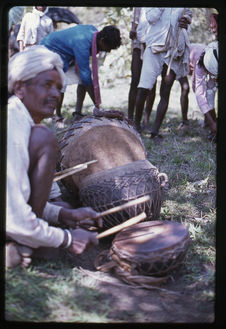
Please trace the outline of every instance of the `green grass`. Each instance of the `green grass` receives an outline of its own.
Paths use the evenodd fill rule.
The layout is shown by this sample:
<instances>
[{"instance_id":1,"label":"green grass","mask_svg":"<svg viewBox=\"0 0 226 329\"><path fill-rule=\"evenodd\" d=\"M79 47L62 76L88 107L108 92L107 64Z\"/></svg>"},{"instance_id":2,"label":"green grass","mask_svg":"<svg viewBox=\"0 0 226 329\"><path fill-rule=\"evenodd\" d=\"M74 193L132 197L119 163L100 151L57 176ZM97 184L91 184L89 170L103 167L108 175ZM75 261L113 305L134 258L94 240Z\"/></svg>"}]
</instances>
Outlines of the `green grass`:
<instances>
[{"instance_id":1,"label":"green grass","mask_svg":"<svg viewBox=\"0 0 226 329\"><path fill-rule=\"evenodd\" d=\"M180 222L188 227L192 243L188 251L181 273L181 280L186 291L197 285L203 288L196 295L197 299L203 302L214 300L215 266L215 260L216 186L216 145L208 141L207 136L208 132L200 126L199 121L203 118L197 108L192 91L189 96L190 106L189 110L190 126L184 134L177 130L180 120L179 91L176 85L172 92L168 111L161 128L163 139L158 142L150 139L148 134L141 135L146 147L148 160L157 167L159 171L167 174L169 179L169 188L165 192L160 215L160 219L166 219ZM6 303L6 319L15 321L97 322L129 322L144 315L121 312L112 319L112 312L116 306L111 305L108 296L98 290L94 282L88 282L80 270L76 268L66 259L60 259L56 261L33 261L31 266L27 269L18 268L6 271L5 299ZM69 125L74 110L74 106L63 107L63 113ZM127 99L122 99L121 108L112 106L111 109L126 111ZM56 134L62 130L54 127L50 119L45 122ZM89 99L84 105L84 113L92 113ZM150 121L153 122L156 105Z\"/></svg>"},{"instance_id":2,"label":"green grass","mask_svg":"<svg viewBox=\"0 0 226 329\"><path fill-rule=\"evenodd\" d=\"M107 322L106 316L110 309L106 300L106 304L98 303L100 294L97 289L93 288L87 287L83 283L81 274L79 270L71 268L64 262L59 260L58 262L40 262L27 269L22 269L18 268L6 271L6 319L13 321L28 321L37 322L41 321L48 322Z\"/></svg>"}]
</instances>

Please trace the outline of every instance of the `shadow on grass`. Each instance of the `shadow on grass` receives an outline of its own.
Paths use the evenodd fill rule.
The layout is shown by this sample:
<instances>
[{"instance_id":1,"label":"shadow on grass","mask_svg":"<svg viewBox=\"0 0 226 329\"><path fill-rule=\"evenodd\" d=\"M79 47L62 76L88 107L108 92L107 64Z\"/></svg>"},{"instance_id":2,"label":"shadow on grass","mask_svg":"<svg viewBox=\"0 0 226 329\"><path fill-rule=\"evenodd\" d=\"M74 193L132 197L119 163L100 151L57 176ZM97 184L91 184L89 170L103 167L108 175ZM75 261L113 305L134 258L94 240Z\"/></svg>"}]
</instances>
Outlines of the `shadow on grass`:
<instances>
[{"instance_id":1,"label":"shadow on grass","mask_svg":"<svg viewBox=\"0 0 226 329\"><path fill-rule=\"evenodd\" d=\"M111 284L109 278L106 276L105 280L98 281L87 276L83 276L78 268L72 268L64 258L55 262L46 262L42 261L38 263L31 268L26 270L18 269L7 272L6 289L6 317L7 321L28 322L70 322L85 323L140 322L161 322L165 323L172 322L205 322L209 316L213 313L213 305L205 305L206 309L200 309L200 303L189 296L182 296L171 295L170 293L144 289L134 289L127 285L119 281L119 285ZM176 308L178 312L172 312Z\"/></svg>"},{"instance_id":2,"label":"shadow on grass","mask_svg":"<svg viewBox=\"0 0 226 329\"><path fill-rule=\"evenodd\" d=\"M16 268L12 270L8 270L6 274L5 291L5 318L7 321L26 322L78 322L106 322L105 315L109 312L108 303L102 304L98 303L100 295L97 289L83 286L80 283L80 277L70 268L68 263L61 259L54 261L35 261L33 265L27 269ZM107 295L100 298L107 299Z\"/></svg>"}]
</instances>

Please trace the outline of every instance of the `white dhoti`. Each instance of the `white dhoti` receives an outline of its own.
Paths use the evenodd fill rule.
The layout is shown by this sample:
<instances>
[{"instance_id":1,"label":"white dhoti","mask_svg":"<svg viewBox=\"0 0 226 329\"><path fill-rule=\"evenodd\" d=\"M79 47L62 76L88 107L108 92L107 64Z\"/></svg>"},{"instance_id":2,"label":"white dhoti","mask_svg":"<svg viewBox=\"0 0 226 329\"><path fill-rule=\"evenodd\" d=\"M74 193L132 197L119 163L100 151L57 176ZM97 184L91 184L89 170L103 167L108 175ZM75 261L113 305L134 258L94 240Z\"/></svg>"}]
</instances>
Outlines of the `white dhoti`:
<instances>
[{"instance_id":1,"label":"white dhoti","mask_svg":"<svg viewBox=\"0 0 226 329\"><path fill-rule=\"evenodd\" d=\"M161 74L164 62L164 58L166 54L166 52L157 53L153 53L150 47L146 47L146 48L143 55L143 61L140 79L138 86L138 88L143 88L151 90L153 87L156 81L158 76Z\"/></svg>"},{"instance_id":2,"label":"white dhoti","mask_svg":"<svg viewBox=\"0 0 226 329\"><path fill-rule=\"evenodd\" d=\"M65 77L62 90L61 90L63 94L66 90L67 85L80 84L81 84L81 81L79 76L76 72L75 70L75 66L73 65L74 66L70 66L67 72L65 73Z\"/></svg>"},{"instance_id":3,"label":"white dhoti","mask_svg":"<svg viewBox=\"0 0 226 329\"><path fill-rule=\"evenodd\" d=\"M138 88L143 88L151 90L153 87L159 75L161 75L164 63L168 66L170 59L171 52L167 51L155 53L152 51L151 47L146 47L143 56L143 61L140 79L138 86ZM185 76L189 73L189 64L188 60L189 56L189 52L187 48L186 49L185 56L181 56L173 60L171 65L171 69L175 74L177 80Z\"/></svg>"}]
</instances>

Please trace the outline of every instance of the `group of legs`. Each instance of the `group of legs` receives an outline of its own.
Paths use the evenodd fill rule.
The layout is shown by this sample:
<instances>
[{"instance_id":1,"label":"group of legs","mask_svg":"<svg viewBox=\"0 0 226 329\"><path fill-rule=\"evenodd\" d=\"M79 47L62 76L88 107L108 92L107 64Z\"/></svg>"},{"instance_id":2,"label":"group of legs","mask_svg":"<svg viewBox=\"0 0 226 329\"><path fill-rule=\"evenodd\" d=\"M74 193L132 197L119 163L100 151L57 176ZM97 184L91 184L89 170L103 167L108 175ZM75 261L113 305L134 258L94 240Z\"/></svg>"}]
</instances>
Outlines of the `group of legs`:
<instances>
[{"instance_id":1,"label":"group of legs","mask_svg":"<svg viewBox=\"0 0 226 329\"><path fill-rule=\"evenodd\" d=\"M164 64L161 74L160 97L160 101L157 107L157 111L156 116L153 127L151 128L149 122L150 117L152 110L155 98L156 92L156 82L151 90L143 88L137 88L140 78L142 66L141 51L140 49L136 48L133 50L131 68L132 77L131 82L129 93L128 110L128 118L133 121L134 121L136 129L140 132L143 130L150 132L152 138L158 135L159 129L165 116L168 106L170 94L171 89L173 84L176 77L175 73L171 69L169 74L166 75L168 65ZM188 104L189 84L186 75L178 80L180 84L181 88L181 95L180 100L182 116L182 125L188 124L188 120L187 116L188 112ZM141 126L141 121L143 113L144 112L143 124ZM145 112L144 110L145 105Z\"/></svg>"},{"instance_id":2,"label":"group of legs","mask_svg":"<svg viewBox=\"0 0 226 329\"><path fill-rule=\"evenodd\" d=\"M159 130L163 121L168 108L171 89L175 80L176 76L172 69L167 76L167 65L164 63L161 74L160 93L159 91L160 99L157 107L155 120L152 127L150 125L150 119L156 95L156 88L157 80L152 89L138 88L142 66L141 51L139 48L135 48L132 55L131 70L132 75L128 100L128 118L133 121L138 132L147 132L151 134L151 139L157 136L162 137L159 134ZM190 89L187 76L178 79L181 89L180 101L182 121L178 128L182 128L188 125L188 107L189 101L188 97ZM78 84L77 89L77 99L75 108L75 112L73 112L73 116L74 120L78 120L83 117L82 110L83 103L86 95L86 88L82 84ZM61 114L61 103L56 112L58 118L63 118ZM214 111L211 111L211 115L216 120ZM205 118L204 126L208 126ZM141 122L143 116L143 122Z\"/></svg>"}]
</instances>

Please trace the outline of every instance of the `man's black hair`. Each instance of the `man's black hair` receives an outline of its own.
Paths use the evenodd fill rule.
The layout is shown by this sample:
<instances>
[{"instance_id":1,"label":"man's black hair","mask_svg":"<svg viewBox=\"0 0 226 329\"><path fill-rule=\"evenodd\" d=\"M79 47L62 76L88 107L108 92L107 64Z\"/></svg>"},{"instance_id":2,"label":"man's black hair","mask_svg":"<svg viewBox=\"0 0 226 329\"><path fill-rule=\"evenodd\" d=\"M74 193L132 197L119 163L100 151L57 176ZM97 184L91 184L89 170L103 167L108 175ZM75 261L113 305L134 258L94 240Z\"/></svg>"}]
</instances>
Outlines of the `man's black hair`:
<instances>
[{"instance_id":1,"label":"man's black hair","mask_svg":"<svg viewBox=\"0 0 226 329\"><path fill-rule=\"evenodd\" d=\"M98 33L97 38L97 40L100 40L102 37L104 42L105 43L113 49L118 49L121 44L120 30L116 27L114 25L110 25L105 27Z\"/></svg>"}]
</instances>

